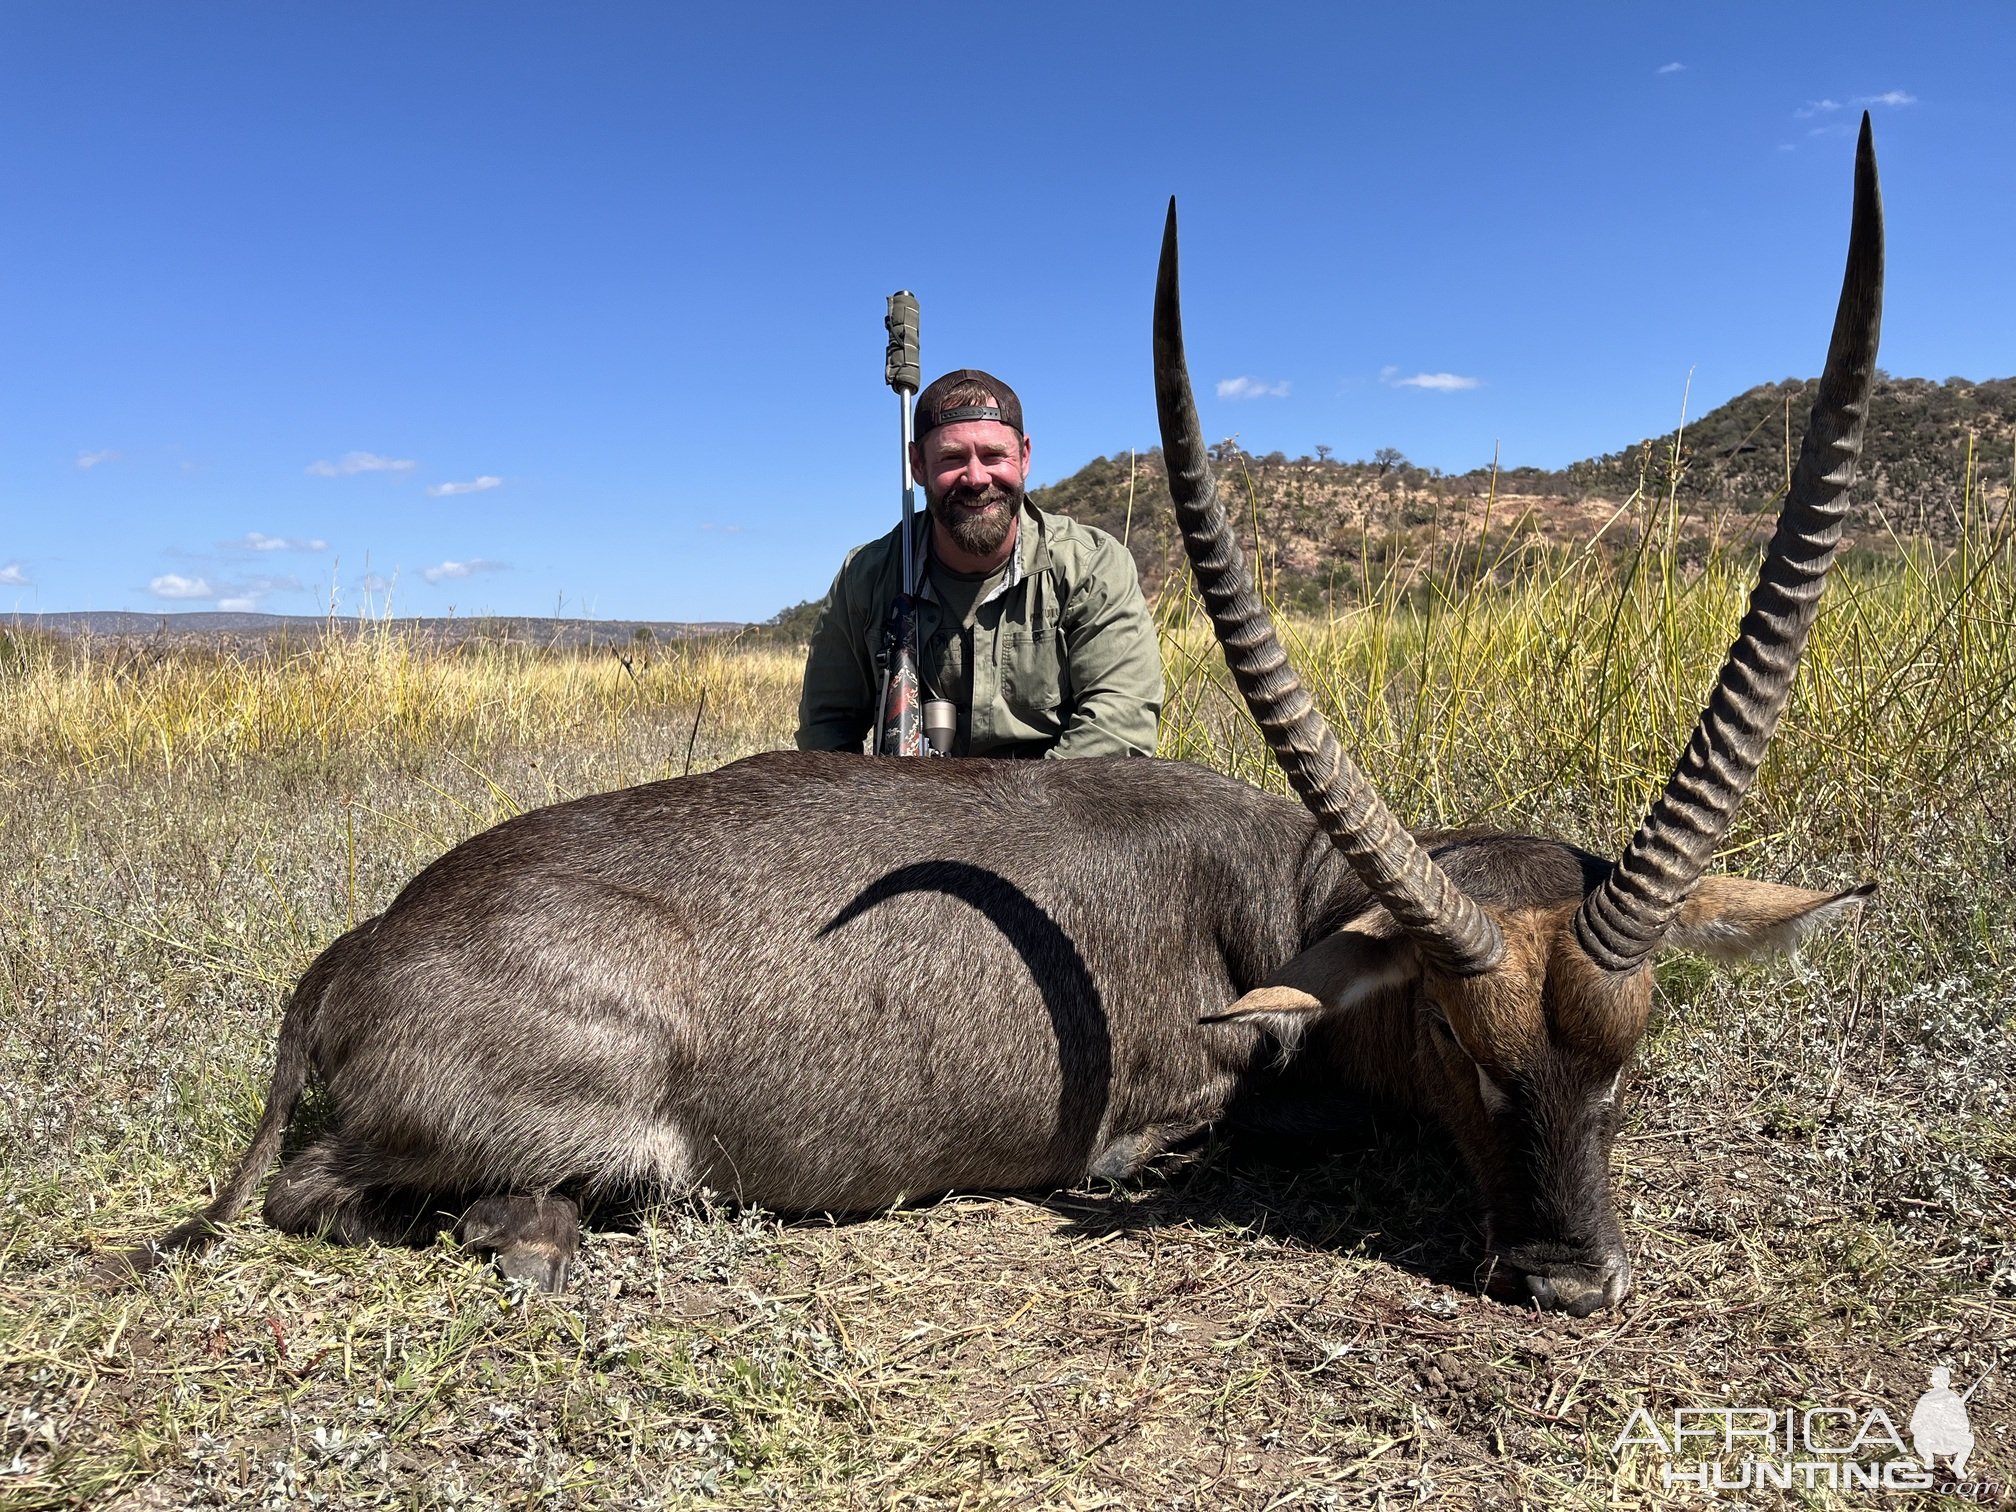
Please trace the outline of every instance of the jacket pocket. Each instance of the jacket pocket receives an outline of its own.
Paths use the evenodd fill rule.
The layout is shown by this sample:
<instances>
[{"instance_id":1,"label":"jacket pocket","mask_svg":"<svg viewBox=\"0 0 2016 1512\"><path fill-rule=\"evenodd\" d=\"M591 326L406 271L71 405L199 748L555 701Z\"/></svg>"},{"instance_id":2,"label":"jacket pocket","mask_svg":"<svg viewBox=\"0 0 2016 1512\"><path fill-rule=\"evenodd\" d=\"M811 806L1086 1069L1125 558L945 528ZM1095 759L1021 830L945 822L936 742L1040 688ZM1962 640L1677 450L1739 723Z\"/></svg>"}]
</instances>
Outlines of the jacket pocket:
<instances>
[{"instance_id":1,"label":"jacket pocket","mask_svg":"<svg viewBox=\"0 0 2016 1512\"><path fill-rule=\"evenodd\" d=\"M1054 724L1056 711L1063 705L1069 689L1068 674L1062 666L1062 643L1053 629L1045 628L1004 633L1004 661L1001 684L1004 698L1017 713L1040 716L1039 723Z\"/></svg>"}]
</instances>

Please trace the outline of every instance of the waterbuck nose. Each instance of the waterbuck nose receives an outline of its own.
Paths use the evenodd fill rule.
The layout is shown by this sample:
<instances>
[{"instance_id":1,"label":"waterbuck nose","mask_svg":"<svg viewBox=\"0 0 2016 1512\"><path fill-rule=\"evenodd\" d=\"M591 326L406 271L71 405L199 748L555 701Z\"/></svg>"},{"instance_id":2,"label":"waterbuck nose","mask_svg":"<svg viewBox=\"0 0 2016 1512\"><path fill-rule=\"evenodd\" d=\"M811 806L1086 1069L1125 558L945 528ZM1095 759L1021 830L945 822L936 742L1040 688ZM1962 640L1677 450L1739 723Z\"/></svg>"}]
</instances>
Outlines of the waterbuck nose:
<instances>
[{"instance_id":1,"label":"waterbuck nose","mask_svg":"<svg viewBox=\"0 0 2016 1512\"><path fill-rule=\"evenodd\" d=\"M1630 1266L1620 1252L1606 1256L1600 1267L1563 1267L1547 1273L1529 1273L1525 1278L1528 1291L1539 1308L1548 1311L1560 1311L1577 1318L1585 1317L1600 1308L1615 1306L1627 1292L1630 1280Z\"/></svg>"}]
</instances>

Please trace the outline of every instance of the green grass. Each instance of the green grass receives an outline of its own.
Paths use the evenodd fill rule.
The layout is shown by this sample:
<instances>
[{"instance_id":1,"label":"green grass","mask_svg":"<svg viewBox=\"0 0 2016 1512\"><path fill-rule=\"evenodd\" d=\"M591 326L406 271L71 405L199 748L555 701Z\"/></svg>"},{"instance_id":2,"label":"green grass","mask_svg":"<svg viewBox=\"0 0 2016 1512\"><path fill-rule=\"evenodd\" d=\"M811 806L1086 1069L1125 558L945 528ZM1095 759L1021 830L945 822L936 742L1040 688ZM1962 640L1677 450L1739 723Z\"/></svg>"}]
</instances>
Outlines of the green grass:
<instances>
[{"instance_id":1,"label":"green grass","mask_svg":"<svg viewBox=\"0 0 2016 1512\"><path fill-rule=\"evenodd\" d=\"M713 643L652 648L646 658L446 649L383 634L240 652L8 638L0 668L0 1506L1217 1506L1662 1504L1655 1461L1609 1449L1634 1406L1885 1404L1901 1424L1933 1363L1989 1378L1972 1401L1979 1471L2006 1497L2016 1481L2016 1156L2010 943L2016 939L2016 572L2007 535L1984 523L1953 549L1849 564L1831 588L1784 727L1725 851L1725 868L1822 887L1876 877L1880 906L1798 959L1725 972L1676 958L1631 1086L1615 1165L1636 1291L1621 1313L1578 1323L1504 1308L1467 1290L1474 1218L1448 1150L1409 1121L1380 1115L1352 1150L1299 1171L1245 1166L1224 1150L1124 1189L942 1203L844 1225L674 1207L631 1230L593 1234L569 1295L513 1296L449 1248L365 1252L279 1237L248 1217L209 1255L121 1293L88 1286L90 1257L185 1215L242 1146L257 1112L283 992L315 952L451 843L521 808L788 743L797 663L789 653ZM1377 574L1355 602L1288 626L1291 646L1348 746L1411 819L1536 829L1614 851L1669 768L1733 632L1751 567L1741 546L1686 557L1651 514L1623 522L1643 551L1570 553L1463 538ZM1171 681L1163 752L1282 787L1183 597L1159 604Z\"/></svg>"}]
</instances>

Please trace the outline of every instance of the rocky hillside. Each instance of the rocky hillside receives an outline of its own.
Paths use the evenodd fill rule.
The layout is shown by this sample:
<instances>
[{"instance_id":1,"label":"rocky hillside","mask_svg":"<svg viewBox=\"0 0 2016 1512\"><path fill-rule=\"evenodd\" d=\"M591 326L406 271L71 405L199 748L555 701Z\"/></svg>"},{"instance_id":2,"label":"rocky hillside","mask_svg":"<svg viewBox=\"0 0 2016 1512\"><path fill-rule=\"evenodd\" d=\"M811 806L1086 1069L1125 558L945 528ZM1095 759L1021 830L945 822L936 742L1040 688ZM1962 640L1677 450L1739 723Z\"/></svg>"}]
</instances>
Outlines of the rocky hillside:
<instances>
[{"instance_id":1,"label":"rocky hillside","mask_svg":"<svg viewBox=\"0 0 2016 1512\"><path fill-rule=\"evenodd\" d=\"M1977 383L1878 376L1857 495L1865 519L1902 533L1946 537L1958 528L1971 454L1977 484L2006 497L2016 445L2016 378ZM1689 425L1682 436L1678 494L1684 503L1766 508L1781 494L1812 400L1812 383L1800 379L1754 388ZM1659 488L1666 489L1675 436L1671 432L1610 455L1571 465L1559 474L1523 469L1506 477L1515 488L1575 497L1626 497L1648 465Z\"/></svg>"},{"instance_id":2,"label":"rocky hillside","mask_svg":"<svg viewBox=\"0 0 2016 1512\"><path fill-rule=\"evenodd\" d=\"M1313 607L1373 565L1403 554L1412 559L1461 533L1473 539L1486 526L1494 543L1525 535L1566 547L1602 538L1631 546L1643 522L1677 504L1683 550L1754 532L1769 523L1805 427L1812 382L1790 380L1753 389L1690 424L1677 439L1671 432L1555 472L1531 468L1446 475L1384 450L1371 461L1247 454L1228 441L1212 449L1229 506L1243 519L1242 535L1264 542L1272 592L1281 600ZM1911 536L1951 541L1967 508L1998 521L2007 504L2016 446L2016 379L1933 382L1883 377L1877 386L1849 533L1858 548L1882 551ZM1042 506L1099 526L1128 540L1151 594L1182 567L1161 456L1155 451L1101 458L1035 495Z\"/></svg>"}]
</instances>

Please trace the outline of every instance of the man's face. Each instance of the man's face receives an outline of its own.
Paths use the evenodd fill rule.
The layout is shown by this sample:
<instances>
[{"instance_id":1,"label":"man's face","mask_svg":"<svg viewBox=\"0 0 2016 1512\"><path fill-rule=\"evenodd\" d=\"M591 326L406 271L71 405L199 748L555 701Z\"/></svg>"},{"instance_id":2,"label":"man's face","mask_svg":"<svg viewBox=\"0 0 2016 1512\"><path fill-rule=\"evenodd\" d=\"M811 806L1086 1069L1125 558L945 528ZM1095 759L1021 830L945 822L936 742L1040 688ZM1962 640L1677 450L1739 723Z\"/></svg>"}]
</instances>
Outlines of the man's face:
<instances>
[{"instance_id":1,"label":"man's face","mask_svg":"<svg viewBox=\"0 0 2016 1512\"><path fill-rule=\"evenodd\" d=\"M962 552L986 558L999 551L1012 532L1023 495L1030 462L1030 442L1013 428L996 420L961 421L932 430L917 445L912 467L925 490L928 513Z\"/></svg>"}]
</instances>

